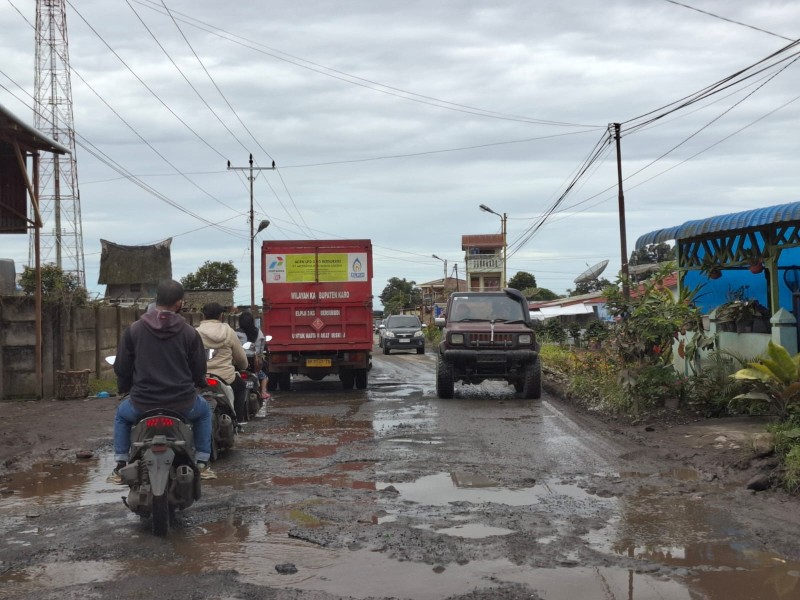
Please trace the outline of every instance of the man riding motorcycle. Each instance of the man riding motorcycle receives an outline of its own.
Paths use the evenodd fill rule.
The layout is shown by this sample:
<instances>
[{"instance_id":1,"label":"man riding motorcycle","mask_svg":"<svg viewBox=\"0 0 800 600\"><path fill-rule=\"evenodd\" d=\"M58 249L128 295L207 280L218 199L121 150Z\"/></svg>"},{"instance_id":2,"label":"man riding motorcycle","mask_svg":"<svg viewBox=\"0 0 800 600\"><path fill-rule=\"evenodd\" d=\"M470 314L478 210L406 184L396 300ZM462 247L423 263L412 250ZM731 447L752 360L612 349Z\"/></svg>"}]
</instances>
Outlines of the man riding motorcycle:
<instances>
[{"instance_id":1,"label":"man riding motorcycle","mask_svg":"<svg viewBox=\"0 0 800 600\"><path fill-rule=\"evenodd\" d=\"M202 310L204 318L197 328L205 348L215 350L213 357L207 362L207 372L216 375L232 388L234 395L234 408L239 425L246 421L245 405L247 392L246 385L237 372L247 369L248 364L247 357L240 341L232 327L226 323L222 322L223 308L220 304L214 302L204 305Z\"/></svg>"},{"instance_id":2,"label":"man riding motorcycle","mask_svg":"<svg viewBox=\"0 0 800 600\"><path fill-rule=\"evenodd\" d=\"M191 422L198 466L203 480L217 477L208 466L211 449L211 413L205 400L196 391L205 385L206 357L202 339L195 329L178 314L183 306L184 289L176 280L165 280L158 284L155 309L147 312L125 330L119 344L114 365L119 393L129 395L122 400L117 410L114 427L114 457L117 464L107 481L122 484L118 471L127 464L130 446L131 428L139 419L142 413L155 408L168 408L180 413Z\"/></svg>"}]
</instances>

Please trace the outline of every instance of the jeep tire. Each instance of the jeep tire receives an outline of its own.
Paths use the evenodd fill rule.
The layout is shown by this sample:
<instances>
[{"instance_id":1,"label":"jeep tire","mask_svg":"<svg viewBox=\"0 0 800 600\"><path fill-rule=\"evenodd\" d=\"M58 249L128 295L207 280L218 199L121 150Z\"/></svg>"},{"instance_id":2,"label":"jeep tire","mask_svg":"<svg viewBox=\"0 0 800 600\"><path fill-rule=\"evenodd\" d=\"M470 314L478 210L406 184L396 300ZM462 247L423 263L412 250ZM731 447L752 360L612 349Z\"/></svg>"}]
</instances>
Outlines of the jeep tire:
<instances>
[{"instance_id":1,"label":"jeep tire","mask_svg":"<svg viewBox=\"0 0 800 600\"><path fill-rule=\"evenodd\" d=\"M535 361L526 366L522 394L525 399L537 399L541 398L542 389L541 362L538 357Z\"/></svg>"},{"instance_id":2,"label":"jeep tire","mask_svg":"<svg viewBox=\"0 0 800 600\"><path fill-rule=\"evenodd\" d=\"M443 357L440 353L437 358L436 377L436 386L437 396L441 399L449 399L453 398L454 392L454 375L452 366L444 361Z\"/></svg>"}]
</instances>

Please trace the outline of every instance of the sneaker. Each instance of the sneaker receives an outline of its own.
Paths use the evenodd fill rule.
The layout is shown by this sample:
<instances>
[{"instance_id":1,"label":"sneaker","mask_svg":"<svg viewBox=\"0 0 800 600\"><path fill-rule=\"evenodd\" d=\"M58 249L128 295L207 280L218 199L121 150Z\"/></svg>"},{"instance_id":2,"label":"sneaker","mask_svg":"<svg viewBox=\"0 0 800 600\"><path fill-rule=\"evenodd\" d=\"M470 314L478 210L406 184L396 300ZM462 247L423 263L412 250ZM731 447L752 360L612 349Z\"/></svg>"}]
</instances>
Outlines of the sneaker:
<instances>
[{"instance_id":1,"label":"sneaker","mask_svg":"<svg viewBox=\"0 0 800 600\"><path fill-rule=\"evenodd\" d=\"M213 471L206 463L201 462L197 465L200 472L200 478L205 480L212 479L216 479L217 475Z\"/></svg>"},{"instance_id":2,"label":"sneaker","mask_svg":"<svg viewBox=\"0 0 800 600\"><path fill-rule=\"evenodd\" d=\"M114 469L111 473L106 480L107 483L118 485L125 485L118 471L118 469Z\"/></svg>"}]
</instances>

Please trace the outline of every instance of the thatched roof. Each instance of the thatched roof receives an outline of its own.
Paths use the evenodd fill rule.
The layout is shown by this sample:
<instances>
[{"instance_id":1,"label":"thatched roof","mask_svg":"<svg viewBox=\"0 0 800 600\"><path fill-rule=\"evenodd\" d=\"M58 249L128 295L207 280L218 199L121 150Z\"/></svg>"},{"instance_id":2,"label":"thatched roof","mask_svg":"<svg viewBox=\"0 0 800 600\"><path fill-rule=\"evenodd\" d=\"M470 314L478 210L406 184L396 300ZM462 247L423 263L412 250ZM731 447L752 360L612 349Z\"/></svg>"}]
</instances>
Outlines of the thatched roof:
<instances>
[{"instance_id":1,"label":"thatched roof","mask_svg":"<svg viewBox=\"0 0 800 600\"><path fill-rule=\"evenodd\" d=\"M143 246L124 246L101 239L101 256L98 283L109 285L137 283L156 283L162 280L172 278L171 255L170 249L172 237L153 245Z\"/></svg>"}]
</instances>

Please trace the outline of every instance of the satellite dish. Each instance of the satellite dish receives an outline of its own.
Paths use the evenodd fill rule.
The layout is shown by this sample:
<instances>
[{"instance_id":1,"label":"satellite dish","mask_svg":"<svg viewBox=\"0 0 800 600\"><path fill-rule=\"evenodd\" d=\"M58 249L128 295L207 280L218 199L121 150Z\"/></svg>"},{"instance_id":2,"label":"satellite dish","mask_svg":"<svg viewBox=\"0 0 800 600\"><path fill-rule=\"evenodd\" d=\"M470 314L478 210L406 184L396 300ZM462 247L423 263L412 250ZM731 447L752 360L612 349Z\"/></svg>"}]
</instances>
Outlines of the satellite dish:
<instances>
[{"instance_id":1,"label":"satellite dish","mask_svg":"<svg viewBox=\"0 0 800 600\"><path fill-rule=\"evenodd\" d=\"M589 268L576 278L574 280L575 284L582 283L593 280L596 280L599 276L605 269L609 262L608 258L605 260L600 262Z\"/></svg>"}]
</instances>

